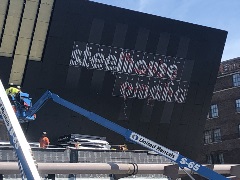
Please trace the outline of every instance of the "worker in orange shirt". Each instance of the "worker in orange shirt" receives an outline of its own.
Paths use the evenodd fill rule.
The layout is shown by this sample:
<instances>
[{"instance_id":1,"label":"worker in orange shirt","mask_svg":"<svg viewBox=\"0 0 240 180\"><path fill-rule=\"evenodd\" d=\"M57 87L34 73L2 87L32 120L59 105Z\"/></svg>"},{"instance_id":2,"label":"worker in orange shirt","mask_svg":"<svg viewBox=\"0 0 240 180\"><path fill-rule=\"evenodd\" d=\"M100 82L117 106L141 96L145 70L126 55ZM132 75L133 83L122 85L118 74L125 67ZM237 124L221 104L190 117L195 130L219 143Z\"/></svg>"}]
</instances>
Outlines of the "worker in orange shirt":
<instances>
[{"instance_id":1,"label":"worker in orange shirt","mask_svg":"<svg viewBox=\"0 0 240 180\"><path fill-rule=\"evenodd\" d=\"M42 148L47 148L50 143L48 136L47 138L47 134L48 133L44 132L43 131L42 136L39 140L40 146Z\"/></svg>"}]
</instances>

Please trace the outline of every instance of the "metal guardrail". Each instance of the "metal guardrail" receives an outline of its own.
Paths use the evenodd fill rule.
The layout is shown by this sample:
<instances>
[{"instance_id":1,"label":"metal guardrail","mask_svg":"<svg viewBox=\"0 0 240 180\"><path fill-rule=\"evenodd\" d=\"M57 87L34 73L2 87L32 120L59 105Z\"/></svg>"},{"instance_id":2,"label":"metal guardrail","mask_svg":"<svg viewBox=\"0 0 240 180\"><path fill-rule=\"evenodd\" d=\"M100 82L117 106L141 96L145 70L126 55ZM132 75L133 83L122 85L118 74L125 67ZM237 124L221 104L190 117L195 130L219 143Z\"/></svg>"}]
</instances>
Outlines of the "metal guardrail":
<instances>
[{"instance_id":1,"label":"metal guardrail","mask_svg":"<svg viewBox=\"0 0 240 180\"><path fill-rule=\"evenodd\" d=\"M186 172L190 174L196 174L188 169L184 169L184 170L180 168L176 165L170 164L139 164L129 163L125 164L121 163L38 163L38 170L40 174L124 174L128 175L139 174L163 174L169 177L177 177L186 176ZM219 165L204 165L216 172L220 174L231 176L229 179L240 178L240 164L223 164ZM0 162L0 174L20 174L17 162Z\"/></svg>"}]
</instances>

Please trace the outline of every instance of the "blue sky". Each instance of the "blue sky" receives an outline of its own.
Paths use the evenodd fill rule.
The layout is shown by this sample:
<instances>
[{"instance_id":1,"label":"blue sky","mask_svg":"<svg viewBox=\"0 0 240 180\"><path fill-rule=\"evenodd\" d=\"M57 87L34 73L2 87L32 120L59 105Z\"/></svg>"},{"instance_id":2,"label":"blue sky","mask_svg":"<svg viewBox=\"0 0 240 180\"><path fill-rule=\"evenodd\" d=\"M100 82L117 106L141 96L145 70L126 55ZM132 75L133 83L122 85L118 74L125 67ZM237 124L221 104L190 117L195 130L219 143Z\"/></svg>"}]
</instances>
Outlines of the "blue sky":
<instances>
[{"instance_id":1,"label":"blue sky","mask_svg":"<svg viewBox=\"0 0 240 180\"><path fill-rule=\"evenodd\" d=\"M146 13L178 20L191 23L210 27L228 31L228 35L223 54L222 61L228 60L233 58L240 57L240 0L90 0L92 1L124 8Z\"/></svg>"}]
</instances>

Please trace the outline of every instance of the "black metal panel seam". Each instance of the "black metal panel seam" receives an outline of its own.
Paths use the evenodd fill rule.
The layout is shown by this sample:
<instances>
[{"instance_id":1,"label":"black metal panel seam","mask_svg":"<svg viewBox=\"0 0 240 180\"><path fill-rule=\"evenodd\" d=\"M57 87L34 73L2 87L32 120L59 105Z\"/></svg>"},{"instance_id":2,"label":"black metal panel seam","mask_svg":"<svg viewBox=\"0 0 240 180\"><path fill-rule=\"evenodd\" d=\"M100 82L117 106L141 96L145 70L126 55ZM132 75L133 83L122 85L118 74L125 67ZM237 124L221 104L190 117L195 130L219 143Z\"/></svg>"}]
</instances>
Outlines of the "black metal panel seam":
<instances>
[{"instance_id":1,"label":"black metal panel seam","mask_svg":"<svg viewBox=\"0 0 240 180\"><path fill-rule=\"evenodd\" d=\"M20 17L20 19L18 27L18 31L17 31L15 43L13 51L12 58L15 54L16 48L19 36L21 26L24 12L25 8L26 0L24 0L23 5L22 11Z\"/></svg>"},{"instance_id":2,"label":"black metal panel seam","mask_svg":"<svg viewBox=\"0 0 240 180\"><path fill-rule=\"evenodd\" d=\"M115 31L113 36L112 45L114 47L120 48L124 46L124 44L128 27L128 25L117 22L115 25ZM117 115L116 116L116 121L122 121L123 118L120 117L124 117L124 120L129 120L129 116L130 116L129 112L125 112L125 103L121 101L121 104L120 109ZM116 82L116 74L115 76L115 80L113 86L112 93L112 95L115 88ZM121 98L120 96L119 98Z\"/></svg>"},{"instance_id":3,"label":"black metal panel seam","mask_svg":"<svg viewBox=\"0 0 240 180\"><path fill-rule=\"evenodd\" d=\"M134 50L137 51L145 52L149 36L149 34L150 30L143 27L138 27L138 33L136 37L136 40ZM144 123L146 122L141 122L141 116L143 112L144 108L144 103L146 103L145 99L141 107L141 114L139 120L136 122L140 124L139 126L136 127L136 130L137 132L141 130L141 129L140 125ZM131 105L130 114L129 116L131 117L132 113L132 103ZM147 122L149 124L147 125L151 124L149 122L151 121ZM130 128L131 126L131 121L130 123ZM129 101L132 102L133 104L133 101ZM130 74L129 76L131 76ZM149 130L149 126L148 127ZM144 36L145 35L147 36Z\"/></svg>"},{"instance_id":4,"label":"black metal panel seam","mask_svg":"<svg viewBox=\"0 0 240 180\"><path fill-rule=\"evenodd\" d=\"M26 59L26 62L23 74L22 81L22 85L24 82L26 71L27 68L26 68L28 64L30 52L33 40L34 35L37 22L39 12L41 3L41 0L39 0L38 5L38 7L35 19L32 33L30 42L28 51Z\"/></svg>"},{"instance_id":5,"label":"black metal panel seam","mask_svg":"<svg viewBox=\"0 0 240 180\"><path fill-rule=\"evenodd\" d=\"M189 39L184 37L181 37L179 41L178 47L177 50L175 57L179 57L186 58L187 51L184 52L184 49L179 49L183 47L186 49L188 49L189 43ZM170 109L171 113L169 114L171 114L169 118L170 118L169 120L171 121L172 119L173 112L174 106L176 102L166 102L163 112L164 112L166 104L168 106L168 112ZM161 122L164 123L170 123L171 125L171 122L165 122L164 121L163 116L160 121L161 124ZM172 106L169 106L170 105ZM164 116L164 113L163 114Z\"/></svg>"},{"instance_id":6,"label":"black metal panel seam","mask_svg":"<svg viewBox=\"0 0 240 180\"><path fill-rule=\"evenodd\" d=\"M8 3L5 16L3 24L3 26L0 39L0 48L1 46L2 40L4 31L6 24L6 20L8 15L10 3L10 0L8 0Z\"/></svg>"}]
</instances>

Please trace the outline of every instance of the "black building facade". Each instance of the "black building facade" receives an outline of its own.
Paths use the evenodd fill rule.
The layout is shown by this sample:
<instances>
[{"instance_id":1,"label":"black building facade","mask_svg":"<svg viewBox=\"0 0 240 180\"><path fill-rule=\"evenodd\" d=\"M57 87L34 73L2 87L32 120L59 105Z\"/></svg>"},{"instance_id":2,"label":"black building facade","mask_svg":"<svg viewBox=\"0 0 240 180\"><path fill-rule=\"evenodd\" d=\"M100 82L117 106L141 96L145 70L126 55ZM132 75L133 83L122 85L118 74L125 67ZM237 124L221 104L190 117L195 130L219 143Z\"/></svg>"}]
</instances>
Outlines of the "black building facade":
<instances>
[{"instance_id":1,"label":"black building facade","mask_svg":"<svg viewBox=\"0 0 240 180\"><path fill-rule=\"evenodd\" d=\"M207 114L217 75L227 33L224 31L128 10L100 4L83 0L55 0L52 7L51 16L45 40L40 40L36 44L38 24L42 25L39 19L43 5L39 2L40 9L36 18L30 38L29 49L24 56L27 60L25 64L20 61L17 55L22 25L17 36L17 44L13 52L6 55L2 54L0 58L0 75L5 87L11 81L22 86L22 90L30 93L34 103L48 89L65 99L84 108L138 133L171 149L177 151L191 158L195 158L199 151ZM23 125L26 130L26 136L31 141L37 141L42 131L47 131L52 142L54 144L59 136L72 133L105 136L110 143L121 143L125 142L124 138L109 130L102 127L71 111L50 101L37 113L37 120L28 125ZM34 47L44 43L42 54L34 58ZM6 33L3 28L1 40L2 47ZM24 67L21 74L18 68L21 64ZM128 144L129 148L142 148ZM20 16L24 21L24 16Z\"/></svg>"}]
</instances>

